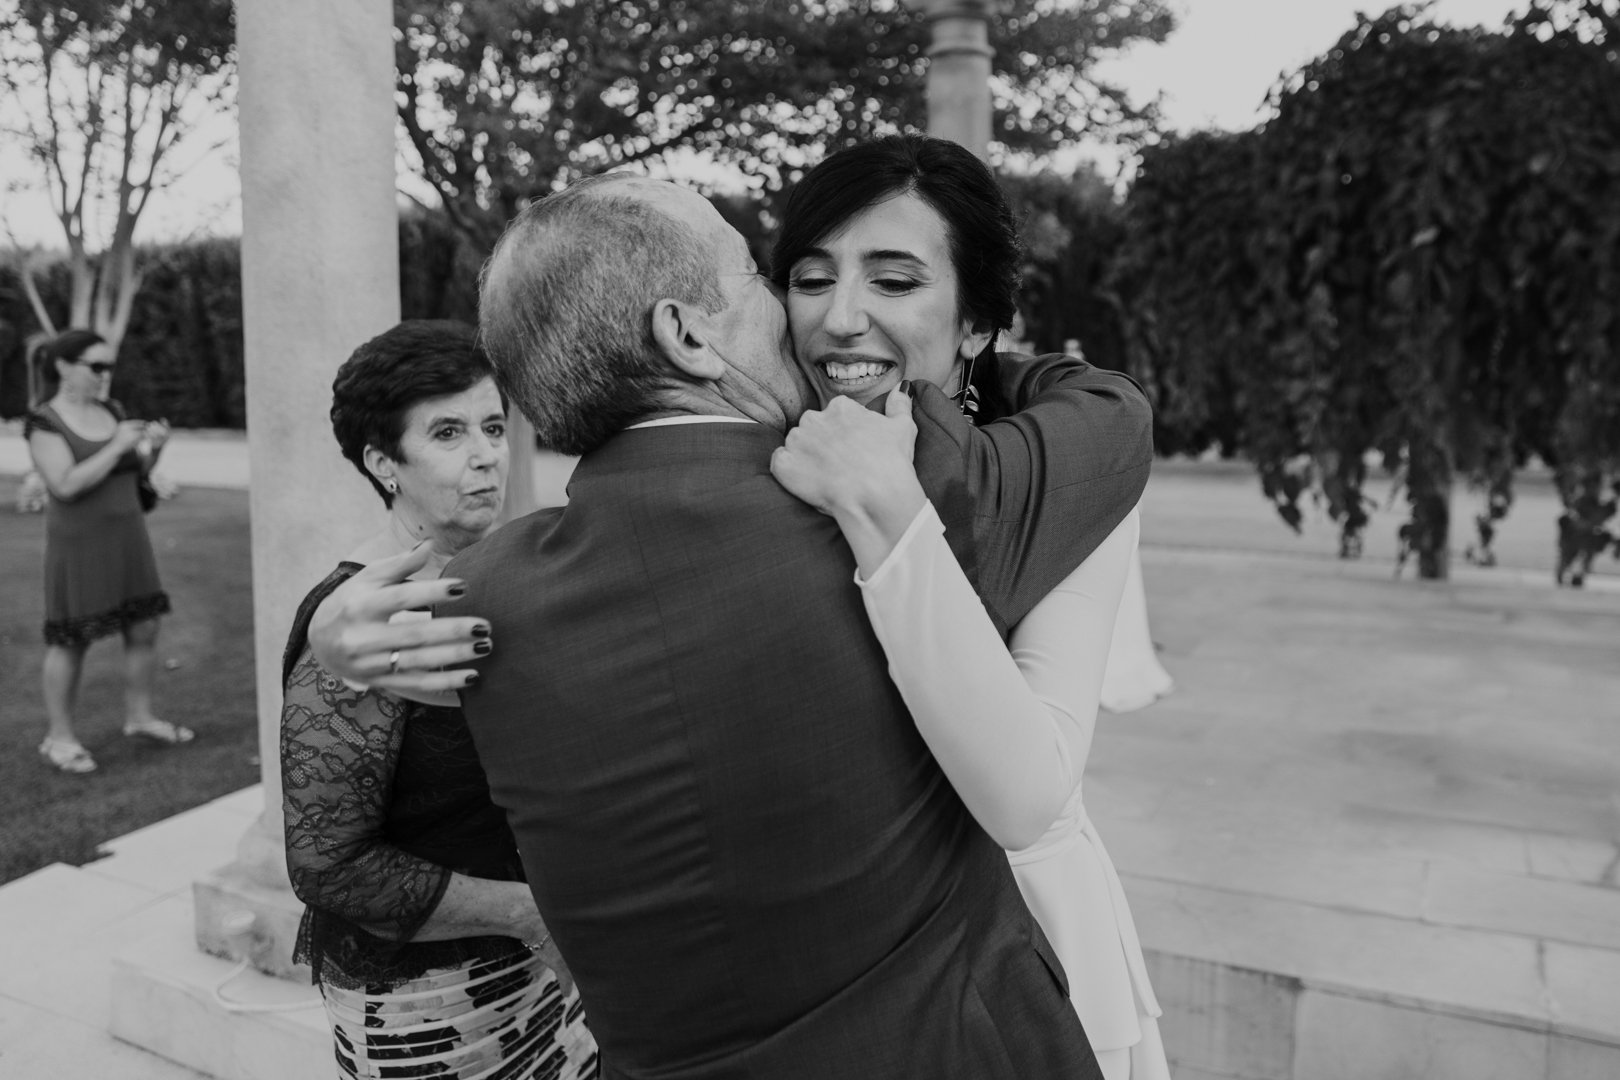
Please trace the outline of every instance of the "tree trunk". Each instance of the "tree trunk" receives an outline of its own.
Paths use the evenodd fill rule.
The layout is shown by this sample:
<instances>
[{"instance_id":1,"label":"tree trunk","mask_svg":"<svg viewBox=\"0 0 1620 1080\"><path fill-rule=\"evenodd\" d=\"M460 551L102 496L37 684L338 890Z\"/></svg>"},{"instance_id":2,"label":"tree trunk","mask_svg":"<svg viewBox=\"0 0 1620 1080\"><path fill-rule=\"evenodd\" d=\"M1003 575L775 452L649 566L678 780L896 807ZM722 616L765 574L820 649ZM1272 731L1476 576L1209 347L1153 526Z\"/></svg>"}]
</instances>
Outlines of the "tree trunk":
<instances>
[{"instance_id":1,"label":"tree trunk","mask_svg":"<svg viewBox=\"0 0 1620 1080\"><path fill-rule=\"evenodd\" d=\"M1444 581L1449 575L1449 534L1451 493L1454 481L1454 467L1449 449L1427 439L1415 439L1410 443L1407 479L1408 496L1411 507L1410 542L1417 559L1419 578Z\"/></svg>"},{"instance_id":2,"label":"tree trunk","mask_svg":"<svg viewBox=\"0 0 1620 1080\"><path fill-rule=\"evenodd\" d=\"M37 334L28 336L24 349L28 402L28 408L33 409L43 402L45 385L50 381L43 377L37 354L41 344L57 332L53 321L40 293L34 274L33 255L23 258L20 268L21 283L33 313L41 329Z\"/></svg>"},{"instance_id":3,"label":"tree trunk","mask_svg":"<svg viewBox=\"0 0 1620 1080\"><path fill-rule=\"evenodd\" d=\"M1620 515L1620 478L1598 466L1586 465L1571 465L1566 462L1558 468L1558 486L1564 509L1558 521L1558 551L1555 579L1558 584L1580 588L1591 571L1593 561L1612 546L1616 556L1620 558L1620 537L1610 531L1610 522ZM1605 487L1614 493L1606 496Z\"/></svg>"}]
</instances>

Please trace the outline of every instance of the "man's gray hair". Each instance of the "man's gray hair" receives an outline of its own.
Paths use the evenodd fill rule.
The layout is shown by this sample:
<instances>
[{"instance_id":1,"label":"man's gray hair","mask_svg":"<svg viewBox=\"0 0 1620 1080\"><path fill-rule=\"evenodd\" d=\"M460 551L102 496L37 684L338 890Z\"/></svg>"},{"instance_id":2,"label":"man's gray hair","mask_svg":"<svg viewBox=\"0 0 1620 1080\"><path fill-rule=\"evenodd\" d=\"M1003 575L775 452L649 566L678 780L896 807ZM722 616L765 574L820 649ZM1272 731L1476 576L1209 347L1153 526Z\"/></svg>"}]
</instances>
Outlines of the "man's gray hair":
<instances>
[{"instance_id":1,"label":"man's gray hair","mask_svg":"<svg viewBox=\"0 0 1620 1080\"><path fill-rule=\"evenodd\" d=\"M603 176L586 179L528 205L508 226L485 265L480 280L480 336L502 389L533 423L541 446L574 456L595 449L615 433L661 408L660 392L670 386L675 375L652 336L651 312L656 301L667 298L693 304L712 313L724 307L715 252L706 248L694 230L624 188L628 176Z\"/></svg>"}]
</instances>

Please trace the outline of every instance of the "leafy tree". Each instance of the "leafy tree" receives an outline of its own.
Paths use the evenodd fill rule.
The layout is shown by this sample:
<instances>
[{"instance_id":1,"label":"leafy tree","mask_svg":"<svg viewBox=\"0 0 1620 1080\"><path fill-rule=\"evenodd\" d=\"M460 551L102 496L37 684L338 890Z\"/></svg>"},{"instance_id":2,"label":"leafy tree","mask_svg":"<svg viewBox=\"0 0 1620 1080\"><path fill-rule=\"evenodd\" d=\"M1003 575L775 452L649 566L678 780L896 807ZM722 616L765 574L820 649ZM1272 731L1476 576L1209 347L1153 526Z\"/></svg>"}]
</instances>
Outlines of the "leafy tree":
<instances>
[{"instance_id":1,"label":"leafy tree","mask_svg":"<svg viewBox=\"0 0 1620 1080\"><path fill-rule=\"evenodd\" d=\"M173 149L227 99L234 48L233 12L229 0L79 0L70 6L45 0L0 0L0 126L7 137L17 139L33 162L62 228L69 258L71 288L66 325L93 327L116 347L124 335L142 276L135 259L134 233L153 195L172 180ZM21 277L38 323L47 333L61 329L42 300L28 265Z\"/></svg>"},{"instance_id":2,"label":"leafy tree","mask_svg":"<svg viewBox=\"0 0 1620 1080\"><path fill-rule=\"evenodd\" d=\"M1359 22L1332 50L1277 87L1272 118L1252 134L1181 141L1148 152L1131 201L1136 344L1156 363L1155 380L1202 401L1226 377L1243 420L1243 442L1284 517L1297 527L1299 496L1314 490L1344 530L1343 553L1355 555L1366 520L1366 459L1374 452L1401 478L1412 513L1400 536L1426 578L1448 573L1450 491L1455 480L1468 479L1489 493L1477 557L1489 561L1489 531L1511 503L1512 468L1533 453L1557 466L1568 512L1584 522L1576 494L1612 481L1620 462L1620 256L1620 67L1607 37L1614 16L1602 3L1543 0L1503 33L1437 26L1422 6L1402 6Z\"/></svg>"},{"instance_id":3,"label":"leafy tree","mask_svg":"<svg viewBox=\"0 0 1620 1080\"><path fill-rule=\"evenodd\" d=\"M418 168L455 225L484 248L525 201L577 177L636 162L670 162L688 151L743 170L758 190L777 191L829 147L926 122L923 73L929 29L897 0L457 0L395 0L400 118ZM1161 41L1172 27L1169 0L1123 0L1107 4L1068 1L1023 5L996 25L995 134L1001 153L1043 156L1085 134L1146 132L1152 112L1132 107L1121 90L1089 79L1096 59L1137 40Z\"/></svg>"},{"instance_id":4,"label":"leafy tree","mask_svg":"<svg viewBox=\"0 0 1620 1080\"><path fill-rule=\"evenodd\" d=\"M1124 368L1118 313L1104 286L1107 273L1123 237L1123 208L1109 183L1091 169L1082 167L1070 176L1050 171L1004 175L999 179L1018 218L1029 255L1024 277L1022 309L1027 321L1027 336L1037 347L1050 351L1059 350L1067 339L1080 340L1089 360L1115 370Z\"/></svg>"},{"instance_id":5,"label":"leafy tree","mask_svg":"<svg viewBox=\"0 0 1620 1080\"><path fill-rule=\"evenodd\" d=\"M1268 382L1279 377L1261 363L1265 352L1258 344L1265 312L1259 302L1257 261L1248 253L1266 226L1251 186L1257 147L1254 133L1204 132L1166 139L1145 150L1127 201L1124 237L1112 269L1111 284L1119 298L1130 370L1151 389L1155 399L1156 448L1162 453L1198 453L1215 446L1228 455L1244 449L1261 461L1288 460L1300 450L1285 424L1241 414L1249 382ZM1284 519L1298 526L1297 509L1283 508ZM1258 444L1268 437L1281 442L1267 449Z\"/></svg>"}]
</instances>

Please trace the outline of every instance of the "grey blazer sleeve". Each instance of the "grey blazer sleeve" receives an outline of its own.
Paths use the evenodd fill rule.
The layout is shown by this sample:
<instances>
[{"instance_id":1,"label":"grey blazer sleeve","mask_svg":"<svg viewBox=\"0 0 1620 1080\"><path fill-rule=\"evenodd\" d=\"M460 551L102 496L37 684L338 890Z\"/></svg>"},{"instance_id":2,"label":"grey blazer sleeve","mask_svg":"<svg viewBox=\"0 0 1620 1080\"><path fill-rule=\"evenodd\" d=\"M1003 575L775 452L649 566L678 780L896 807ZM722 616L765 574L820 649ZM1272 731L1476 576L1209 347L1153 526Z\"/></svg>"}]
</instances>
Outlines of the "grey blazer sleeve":
<instances>
[{"instance_id":1,"label":"grey blazer sleeve","mask_svg":"<svg viewBox=\"0 0 1620 1080\"><path fill-rule=\"evenodd\" d=\"M1003 636L1041 599L1088 556L1140 500L1152 462L1151 408L1142 389L1130 378L1057 353L1035 358L1002 354L1003 377L1017 413L973 427L948 397L931 384L911 383L918 434L916 461L919 477L945 523L948 540Z\"/></svg>"}]
</instances>

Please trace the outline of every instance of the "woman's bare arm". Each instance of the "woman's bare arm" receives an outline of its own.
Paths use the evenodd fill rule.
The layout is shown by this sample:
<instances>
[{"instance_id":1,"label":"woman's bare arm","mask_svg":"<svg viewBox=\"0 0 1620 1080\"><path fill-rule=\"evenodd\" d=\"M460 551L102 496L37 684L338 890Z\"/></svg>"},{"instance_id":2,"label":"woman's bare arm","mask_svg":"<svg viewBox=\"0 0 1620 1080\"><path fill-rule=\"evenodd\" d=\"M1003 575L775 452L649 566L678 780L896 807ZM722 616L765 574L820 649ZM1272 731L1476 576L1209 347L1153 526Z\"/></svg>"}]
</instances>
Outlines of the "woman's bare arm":
<instances>
[{"instance_id":1,"label":"woman's bare arm","mask_svg":"<svg viewBox=\"0 0 1620 1080\"><path fill-rule=\"evenodd\" d=\"M50 494L62 502L72 502L98 487L113 472L123 455L135 447L144 428L144 421L121 421L107 444L82 462L75 462L71 448L65 436L51 431L35 430L29 434L28 445L34 466L43 479Z\"/></svg>"}]
</instances>

